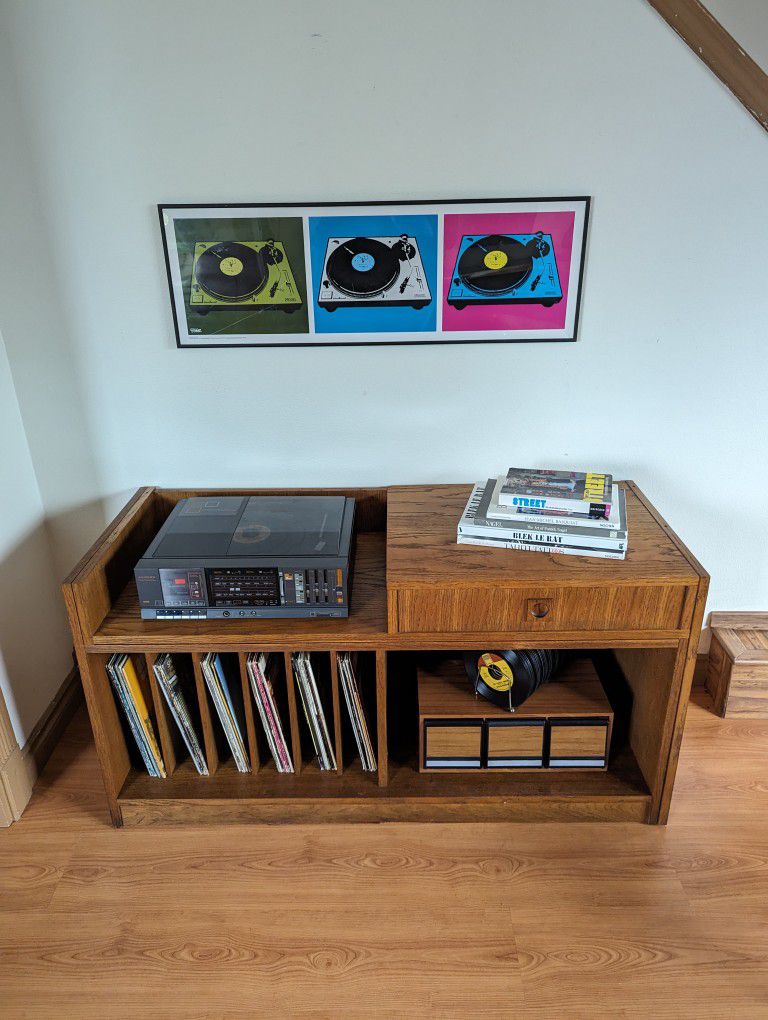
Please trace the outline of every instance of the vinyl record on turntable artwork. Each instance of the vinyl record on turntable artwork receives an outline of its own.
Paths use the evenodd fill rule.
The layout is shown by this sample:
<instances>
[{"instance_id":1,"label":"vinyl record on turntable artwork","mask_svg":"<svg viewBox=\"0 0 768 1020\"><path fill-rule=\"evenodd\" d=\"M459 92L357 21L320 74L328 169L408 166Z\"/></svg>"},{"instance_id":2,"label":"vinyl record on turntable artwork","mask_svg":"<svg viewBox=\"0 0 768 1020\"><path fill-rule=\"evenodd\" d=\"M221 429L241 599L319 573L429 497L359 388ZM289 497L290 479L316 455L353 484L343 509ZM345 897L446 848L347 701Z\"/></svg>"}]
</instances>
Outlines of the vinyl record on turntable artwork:
<instances>
[{"instance_id":1,"label":"vinyl record on turntable artwork","mask_svg":"<svg viewBox=\"0 0 768 1020\"><path fill-rule=\"evenodd\" d=\"M529 247L512 237L501 235L489 235L478 239L464 251L458 263L458 275L466 286L477 292L488 294L504 294L521 285L531 274L533 267L533 254Z\"/></svg>"},{"instance_id":2,"label":"vinyl record on turntable artwork","mask_svg":"<svg viewBox=\"0 0 768 1020\"><path fill-rule=\"evenodd\" d=\"M213 245L205 250L197 259L195 267L196 281L205 292L223 302L238 302L254 296L265 286L268 276L268 266L262 253L249 246L233 241L224 241Z\"/></svg>"},{"instance_id":3,"label":"vinyl record on turntable artwork","mask_svg":"<svg viewBox=\"0 0 768 1020\"><path fill-rule=\"evenodd\" d=\"M399 273L399 260L391 248L374 237L356 237L343 242L328 258L327 267L328 276L334 286L344 293L357 297L372 296L384 292L397 280Z\"/></svg>"}]
</instances>

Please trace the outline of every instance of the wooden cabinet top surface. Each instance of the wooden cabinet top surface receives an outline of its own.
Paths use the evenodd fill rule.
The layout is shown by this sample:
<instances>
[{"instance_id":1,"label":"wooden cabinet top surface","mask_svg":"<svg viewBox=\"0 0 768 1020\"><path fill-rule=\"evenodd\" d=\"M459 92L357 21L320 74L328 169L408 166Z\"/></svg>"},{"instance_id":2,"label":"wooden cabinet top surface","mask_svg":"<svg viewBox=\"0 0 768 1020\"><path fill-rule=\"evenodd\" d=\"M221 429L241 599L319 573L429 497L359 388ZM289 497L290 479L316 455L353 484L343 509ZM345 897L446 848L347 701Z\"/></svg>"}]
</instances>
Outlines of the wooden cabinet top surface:
<instances>
[{"instance_id":1,"label":"wooden cabinet top surface","mask_svg":"<svg viewBox=\"0 0 768 1020\"><path fill-rule=\"evenodd\" d=\"M472 489L471 485L436 485L391 487L388 491L387 518L387 584L391 587L493 585L541 587L569 585L662 584L696 584L706 573L690 552L632 482L620 482L626 491L628 527L628 549L625 561L558 554L535 553L456 544L456 527Z\"/></svg>"},{"instance_id":2,"label":"wooden cabinet top surface","mask_svg":"<svg viewBox=\"0 0 768 1020\"><path fill-rule=\"evenodd\" d=\"M456 526L472 487L468 485L397 486L388 489L346 490L358 500L358 530L350 617L346 619L308 619L220 621L147 621L141 620L132 568L177 500L194 492L147 488L139 491L86 554L63 585L73 621L89 650L252 647L363 648L420 644L421 639L406 618L393 620L387 594L410 590L527 589L539 595L544 589L592 585L607 590L620 585L694 586L707 574L631 482L626 484L630 534L627 560L617 561L456 545ZM573 607L563 602L564 618L556 628L553 614L545 621L555 645L587 648L589 641L578 638L594 628L571 618ZM433 630L447 636L445 641L432 647L460 647L477 632L487 639L488 629L469 619L463 627L446 626L436 616ZM684 625L679 597L662 621L636 622L635 629L675 631ZM508 623L496 632L520 632L521 628L508 613ZM620 623L605 623L608 630L626 630ZM404 601L399 611L407 616L409 609ZM603 627L600 640L609 640Z\"/></svg>"}]
</instances>

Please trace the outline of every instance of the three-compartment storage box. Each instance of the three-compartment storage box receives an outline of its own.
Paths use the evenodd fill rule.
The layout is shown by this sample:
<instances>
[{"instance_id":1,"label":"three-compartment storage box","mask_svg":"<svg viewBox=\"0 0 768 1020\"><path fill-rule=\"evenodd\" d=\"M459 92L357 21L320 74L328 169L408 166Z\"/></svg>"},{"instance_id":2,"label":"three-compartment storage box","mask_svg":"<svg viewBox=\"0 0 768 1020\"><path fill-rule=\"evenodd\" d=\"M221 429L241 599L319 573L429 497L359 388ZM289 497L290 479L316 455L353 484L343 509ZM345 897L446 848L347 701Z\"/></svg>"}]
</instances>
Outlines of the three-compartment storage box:
<instances>
[{"instance_id":1,"label":"three-compartment storage box","mask_svg":"<svg viewBox=\"0 0 768 1020\"><path fill-rule=\"evenodd\" d=\"M423 772L439 771L496 770L607 769L613 721L613 712L591 660L585 656L568 660L554 679L540 689L512 713L474 694L461 661L450 657L421 666L418 672L419 721L419 769Z\"/></svg>"}]
</instances>

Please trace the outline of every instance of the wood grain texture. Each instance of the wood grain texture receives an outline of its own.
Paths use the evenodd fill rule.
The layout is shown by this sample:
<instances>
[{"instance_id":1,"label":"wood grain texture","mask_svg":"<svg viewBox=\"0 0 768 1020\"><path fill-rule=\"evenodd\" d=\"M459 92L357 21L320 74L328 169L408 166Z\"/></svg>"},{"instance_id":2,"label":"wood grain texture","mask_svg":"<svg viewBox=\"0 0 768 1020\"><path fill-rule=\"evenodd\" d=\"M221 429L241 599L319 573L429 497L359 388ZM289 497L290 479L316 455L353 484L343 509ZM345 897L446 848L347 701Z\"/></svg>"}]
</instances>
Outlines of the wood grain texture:
<instances>
[{"instance_id":1,"label":"wood grain texture","mask_svg":"<svg viewBox=\"0 0 768 1020\"><path fill-rule=\"evenodd\" d=\"M651 5L690 48L711 70L764 129L768 130L768 76L699 0L647 0Z\"/></svg>"},{"instance_id":2,"label":"wood grain texture","mask_svg":"<svg viewBox=\"0 0 768 1020\"><path fill-rule=\"evenodd\" d=\"M377 780L380 787L387 786L389 779L388 748L388 665L386 652L378 648L375 654L376 686L376 726L377 748Z\"/></svg>"},{"instance_id":3,"label":"wood grain texture","mask_svg":"<svg viewBox=\"0 0 768 1020\"><path fill-rule=\"evenodd\" d=\"M418 669L419 724L420 742L419 769L430 774L434 768L426 766L426 757L480 756L479 735L473 742L472 731L455 730L435 725L451 719L475 722L482 729L486 720L493 725L488 734L488 756L503 756L505 747L510 756L543 755L543 727L532 728L520 725L528 720L551 719L551 757L604 756L606 764L594 767L604 771L607 767L607 751L613 724L613 710L590 658L569 658L559 669L556 677L537 691L517 708L514 714L473 693L462 661L451 657L432 656L432 661ZM500 777L513 773L519 777L528 773L529 769L512 767L512 772L496 767L482 774ZM593 728L574 725L594 717L600 738L595 739ZM548 773L548 768L532 765L533 774ZM560 726L560 721L575 720L571 727ZM569 739L564 730L573 730L576 735ZM453 770L440 768L446 774Z\"/></svg>"},{"instance_id":4,"label":"wood grain texture","mask_svg":"<svg viewBox=\"0 0 768 1020\"><path fill-rule=\"evenodd\" d=\"M604 756L607 748L608 725L579 726L559 724L551 728L551 736L550 753L553 758L574 758L600 756Z\"/></svg>"},{"instance_id":5,"label":"wood grain texture","mask_svg":"<svg viewBox=\"0 0 768 1020\"><path fill-rule=\"evenodd\" d=\"M455 545L455 523L468 494L469 486L417 486L349 491L361 504L352 612L348 620L141 621L130 576L135 559L178 500L193 491L148 489L139 492L69 578L64 590L81 668L91 662L93 676L83 680L114 820L150 823L219 817L223 820L304 820L320 809L327 820L453 819L538 818L666 819L708 580L700 564L635 485L625 481L633 549L625 562L469 549ZM618 754L598 783L586 774L564 787L519 776L520 786L466 787L415 783L417 746L405 750L391 770L396 788L388 792L391 720L393 748L416 726L417 717L399 716L393 709L401 677L388 678L389 661L407 652L486 646L632 650L638 710L625 755ZM192 660L211 777L193 776L185 755L168 781L151 783L132 770L125 736L110 693L102 681L104 660L113 651L126 651L148 661L160 650ZM301 649L326 658L335 650L356 651L375 659L376 723L379 772L373 781L353 767L335 787L318 781L315 764L303 762L302 734L290 654ZM242 668L245 655L253 649L278 652L286 665L287 708L296 775L284 779L269 769L244 781L234 778L200 672L199 657L212 649L234 653ZM340 735L338 677L331 672L330 714L338 747ZM246 725L250 754L260 749L249 700ZM159 714L160 737L173 757L172 732Z\"/></svg>"},{"instance_id":6,"label":"wood grain texture","mask_svg":"<svg viewBox=\"0 0 768 1020\"><path fill-rule=\"evenodd\" d=\"M664 825L668 820L688 706L696 667L699 641L704 615L709 584L709 577L702 569L694 598L689 634L680 641L674 669L670 700L666 706L664 717L665 738L661 744L662 779L660 795L655 796L649 820ZM671 736L668 741L665 734L671 730Z\"/></svg>"},{"instance_id":7,"label":"wood grain texture","mask_svg":"<svg viewBox=\"0 0 768 1020\"><path fill-rule=\"evenodd\" d=\"M215 647L221 650L299 650L328 649L332 644L339 649L370 647L372 640L386 630L385 543L383 533L358 534L352 609L349 619L228 620L222 627L222 620L184 621L183 627L176 621L146 621L141 619L135 583L131 577L116 597L116 601L93 632L90 643L94 648L127 651L133 648L166 650L171 647L205 652Z\"/></svg>"},{"instance_id":8,"label":"wood grain texture","mask_svg":"<svg viewBox=\"0 0 768 1020\"><path fill-rule=\"evenodd\" d=\"M591 660L586 657L568 659L558 670L555 678L543 686L517 708L513 716L508 710L474 694L462 660L441 656L432 656L430 660L424 662L419 670L419 713L421 717L465 718L474 717L502 720L523 719L553 715L566 716L611 715L612 711Z\"/></svg>"},{"instance_id":9,"label":"wood grain texture","mask_svg":"<svg viewBox=\"0 0 768 1020\"><path fill-rule=\"evenodd\" d=\"M610 631L678 630L683 626L686 588L682 586L583 586L570 590L562 588L535 588L535 598L531 599L532 588L484 587L477 584L471 588L438 587L398 589L398 630L404 633L465 632L497 632L506 629L522 632L534 632L543 637L559 630ZM538 604L545 601L552 607L545 617L535 617L529 607L532 601Z\"/></svg>"},{"instance_id":10,"label":"wood grain texture","mask_svg":"<svg viewBox=\"0 0 768 1020\"><path fill-rule=\"evenodd\" d=\"M543 749L543 739L544 729L543 725L502 725L498 723L488 726L488 760L495 758L530 757L541 757Z\"/></svg>"},{"instance_id":11,"label":"wood grain texture","mask_svg":"<svg viewBox=\"0 0 768 1020\"><path fill-rule=\"evenodd\" d=\"M722 627L736 629L768 629L768 613L752 612L720 612L710 613L709 623L710 627L717 628Z\"/></svg>"},{"instance_id":12,"label":"wood grain texture","mask_svg":"<svg viewBox=\"0 0 768 1020\"><path fill-rule=\"evenodd\" d=\"M713 699L715 712L722 717L726 715L738 715L745 718L768 718L768 615L750 613L713 614L710 623L712 632L705 686Z\"/></svg>"},{"instance_id":13,"label":"wood grain texture","mask_svg":"<svg viewBox=\"0 0 768 1020\"><path fill-rule=\"evenodd\" d=\"M108 1017L177 1018L280 1016L349 1020L418 1017L507 1019L510 1015L539 1018L761 1018L768 1000L768 766L768 721L718 719L699 690L686 720L675 803L666 829L620 823L612 826L531 824L324 826L309 818L303 826L172 827L112 830L87 718L79 714L53 754L22 821L0 833L0 998L3 1020L59 1016L98 1020Z\"/></svg>"},{"instance_id":14,"label":"wood grain texture","mask_svg":"<svg viewBox=\"0 0 768 1020\"><path fill-rule=\"evenodd\" d=\"M626 559L622 561L456 545L456 526L472 490L470 485L436 485L393 487L388 490L387 541L387 577L389 589L419 588L446 583L459 586L496 585L541 588L568 586L689 584L698 581L699 573L684 552L684 547L652 512L632 482L620 482L626 490L627 517L630 540Z\"/></svg>"},{"instance_id":15,"label":"wood grain texture","mask_svg":"<svg viewBox=\"0 0 768 1020\"><path fill-rule=\"evenodd\" d=\"M616 649L614 653L624 678L631 692L632 705L629 726L629 740L645 778L656 799L660 798L664 768L662 748L670 740L675 706L669 707L677 660L681 654L679 649L640 650L632 649Z\"/></svg>"},{"instance_id":16,"label":"wood grain texture","mask_svg":"<svg viewBox=\"0 0 768 1020\"><path fill-rule=\"evenodd\" d=\"M479 759L481 750L482 728L482 723L479 719L476 723L453 726L444 726L437 724L428 725L425 736L426 742L425 756L432 758L475 757Z\"/></svg>"}]
</instances>

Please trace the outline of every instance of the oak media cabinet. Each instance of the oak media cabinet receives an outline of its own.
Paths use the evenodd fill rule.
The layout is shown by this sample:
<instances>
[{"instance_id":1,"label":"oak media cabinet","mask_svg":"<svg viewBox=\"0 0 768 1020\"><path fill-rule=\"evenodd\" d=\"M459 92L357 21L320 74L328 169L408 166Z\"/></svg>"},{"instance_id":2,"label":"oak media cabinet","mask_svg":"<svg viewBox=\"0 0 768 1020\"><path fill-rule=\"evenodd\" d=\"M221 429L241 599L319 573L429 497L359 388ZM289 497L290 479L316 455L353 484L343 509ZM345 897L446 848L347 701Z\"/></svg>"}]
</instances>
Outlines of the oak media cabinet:
<instances>
[{"instance_id":1,"label":"oak media cabinet","mask_svg":"<svg viewBox=\"0 0 768 1020\"><path fill-rule=\"evenodd\" d=\"M704 570L632 481L625 483L630 548L624 561L458 546L455 526L472 488L468 485L430 485L364 489L184 490L149 487L139 490L65 580L63 589L113 824L223 822L594 820L663 823L667 821L709 579ZM179 499L198 494L300 494L345 494L357 499L357 538L349 619L190 621L141 621L133 578L133 566ZM591 657L614 713L608 768L583 772L437 774L418 771L419 715L416 677L423 656L508 647L546 647L577 650ZM113 652L127 652L147 676L168 779L151 779L138 763L104 669ZM252 773L239 774L220 743L199 662L209 650L227 654L243 685ZM277 652L280 671L278 695L284 703L296 774L278 775L268 756L248 688L244 661L251 651ZM291 652L309 651L328 685L338 772L319 772L302 719L291 668ZM198 776L178 739L150 667L160 652L171 652L185 678L201 726L210 777ZM378 773L364 773L344 727L335 652L358 652L358 670L377 747Z\"/></svg>"}]
</instances>

